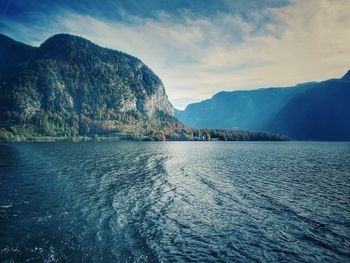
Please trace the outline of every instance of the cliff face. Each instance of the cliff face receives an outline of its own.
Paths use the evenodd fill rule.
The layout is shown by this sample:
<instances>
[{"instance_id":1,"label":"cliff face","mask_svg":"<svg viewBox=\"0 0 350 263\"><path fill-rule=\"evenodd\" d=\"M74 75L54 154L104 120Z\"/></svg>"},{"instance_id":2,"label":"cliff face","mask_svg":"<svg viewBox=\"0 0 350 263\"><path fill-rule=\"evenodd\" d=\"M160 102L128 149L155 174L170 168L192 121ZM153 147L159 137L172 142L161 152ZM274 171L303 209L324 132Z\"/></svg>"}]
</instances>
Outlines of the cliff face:
<instances>
[{"instance_id":1,"label":"cliff face","mask_svg":"<svg viewBox=\"0 0 350 263\"><path fill-rule=\"evenodd\" d=\"M165 89L160 79L144 64L137 58L118 51L100 47L85 39L73 35L60 34L47 39L40 47L31 47L13 40L0 34L0 115L1 127L15 134L29 131L34 135L67 136L84 135L94 133L103 133L111 131L129 131L142 134L169 126L176 127L183 126L173 116L174 110L166 95Z\"/></svg>"}]
</instances>

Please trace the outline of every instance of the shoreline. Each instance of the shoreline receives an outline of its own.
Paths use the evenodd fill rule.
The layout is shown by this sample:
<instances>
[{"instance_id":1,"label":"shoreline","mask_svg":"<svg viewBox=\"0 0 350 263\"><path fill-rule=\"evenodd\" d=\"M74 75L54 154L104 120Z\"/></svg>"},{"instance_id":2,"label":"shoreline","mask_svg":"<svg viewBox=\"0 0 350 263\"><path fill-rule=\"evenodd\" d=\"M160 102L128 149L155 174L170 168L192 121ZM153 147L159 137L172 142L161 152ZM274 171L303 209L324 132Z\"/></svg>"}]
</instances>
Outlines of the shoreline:
<instances>
[{"instance_id":1,"label":"shoreline","mask_svg":"<svg viewBox=\"0 0 350 263\"><path fill-rule=\"evenodd\" d=\"M259 142L257 141L266 142L272 141L276 142L280 141L283 142L290 141L294 141L289 139L268 139L264 140L260 139L254 140L255 139L245 140L240 139L232 140L222 140L214 138L212 139L174 139L172 138L163 140L159 140L149 137L138 138L130 137L129 138L123 137L109 137L105 136L93 137L82 136L76 137L56 137L44 136L42 137L35 137L19 138L12 140L0 140L0 143L18 143L23 142L27 143L32 142L41 142L45 143L52 142L72 142L76 143L83 142L104 142L108 141L113 142L117 141L134 142L170 142L174 141L191 142L210 142L223 141L221 142L230 141L236 141L241 142L246 141L246 142L250 141Z\"/></svg>"}]
</instances>

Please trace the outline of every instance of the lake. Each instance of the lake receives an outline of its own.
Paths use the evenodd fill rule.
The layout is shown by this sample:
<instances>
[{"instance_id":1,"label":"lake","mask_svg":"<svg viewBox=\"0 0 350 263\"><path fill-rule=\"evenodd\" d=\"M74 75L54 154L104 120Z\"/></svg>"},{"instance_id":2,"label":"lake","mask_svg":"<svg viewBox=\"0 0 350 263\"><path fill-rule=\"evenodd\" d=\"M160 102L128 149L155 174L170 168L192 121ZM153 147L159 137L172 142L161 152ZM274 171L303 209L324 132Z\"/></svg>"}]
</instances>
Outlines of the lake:
<instances>
[{"instance_id":1,"label":"lake","mask_svg":"<svg viewBox=\"0 0 350 263\"><path fill-rule=\"evenodd\" d=\"M350 143L312 142L99 142L63 143L28 143L0 144L0 262L19 262L230 262L350 262Z\"/></svg>"}]
</instances>

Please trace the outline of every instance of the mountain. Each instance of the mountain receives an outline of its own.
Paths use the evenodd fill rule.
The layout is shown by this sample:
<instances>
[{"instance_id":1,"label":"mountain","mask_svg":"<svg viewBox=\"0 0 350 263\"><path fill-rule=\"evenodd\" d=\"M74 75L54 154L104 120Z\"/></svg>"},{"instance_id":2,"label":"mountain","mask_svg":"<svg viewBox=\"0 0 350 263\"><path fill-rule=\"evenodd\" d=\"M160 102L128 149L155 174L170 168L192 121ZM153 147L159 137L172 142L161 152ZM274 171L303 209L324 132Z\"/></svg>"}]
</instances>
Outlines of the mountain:
<instances>
[{"instance_id":1,"label":"mountain","mask_svg":"<svg viewBox=\"0 0 350 263\"><path fill-rule=\"evenodd\" d=\"M244 91L220 92L215 95L210 99L201 102L188 105L184 111L175 111L175 116L186 125L196 128L220 128L231 129L254 130L260 130L264 128L271 117L276 115L283 106L294 96L307 90L316 85L316 83L305 83L307 84L298 85L294 87L284 88L270 88Z\"/></svg>"},{"instance_id":2,"label":"mountain","mask_svg":"<svg viewBox=\"0 0 350 263\"><path fill-rule=\"evenodd\" d=\"M300 84L293 87L279 88L271 88L243 91L221 92L215 95L211 99L188 105L184 111L175 111L175 116L185 124L191 127L201 128L205 127L212 128L240 129L247 130L267 131L286 134L289 138L304 140L350 140L350 109L349 105L350 97L350 70L343 78L330 80L317 83L315 82Z\"/></svg>"},{"instance_id":3,"label":"mountain","mask_svg":"<svg viewBox=\"0 0 350 263\"><path fill-rule=\"evenodd\" d=\"M269 133L255 132L197 129L188 128L174 117L174 109L169 101L163 85L159 77L149 68L136 57L114 50L101 47L81 37L65 34L58 34L48 39L38 47L33 47L16 41L0 33L0 140L10 141L31 140L77 140L83 138L99 138L103 137L127 139L164 140L285 140L286 137Z\"/></svg>"},{"instance_id":4,"label":"mountain","mask_svg":"<svg viewBox=\"0 0 350 263\"><path fill-rule=\"evenodd\" d=\"M336 80L330 80L322 82L314 88L293 97L280 111L277 116L270 121L265 130L283 133L293 138L304 140L350 140L350 76L349 71L342 79Z\"/></svg>"},{"instance_id":5,"label":"mountain","mask_svg":"<svg viewBox=\"0 0 350 263\"><path fill-rule=\"evenodd\" d=\"M18 42L4 35L0 35L0 115L1 127L13 134L25 136L73 136L93 134L104 134L111 131L128 132L141 135L164 128L184 127L173 116L173 107L168 99L162 82L150 69L137 58L118 51L100 47L83 38L66 34L59 34L48 39L39 47L32 47Z\"/></svg>"}]
</instances>

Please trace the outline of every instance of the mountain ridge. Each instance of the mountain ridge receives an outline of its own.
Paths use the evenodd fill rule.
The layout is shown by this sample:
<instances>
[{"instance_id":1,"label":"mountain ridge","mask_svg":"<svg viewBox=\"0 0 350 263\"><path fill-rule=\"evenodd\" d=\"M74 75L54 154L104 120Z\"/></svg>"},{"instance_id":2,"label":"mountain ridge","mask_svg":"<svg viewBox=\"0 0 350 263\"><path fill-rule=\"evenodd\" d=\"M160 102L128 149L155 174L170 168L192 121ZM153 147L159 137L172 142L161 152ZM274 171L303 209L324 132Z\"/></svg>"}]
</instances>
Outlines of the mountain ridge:
<instances>
[{"instance_id":1,"label":"mountain ridge","mask_svg":"<svg viewBox=\"0 0 350 263\"><path fill-rule=\"evenodd\" d=\"M350 69L346 72L348 73L345 73L343 77L342 76L341 80L350 80Z\"/></svg>"}]
</instances>

